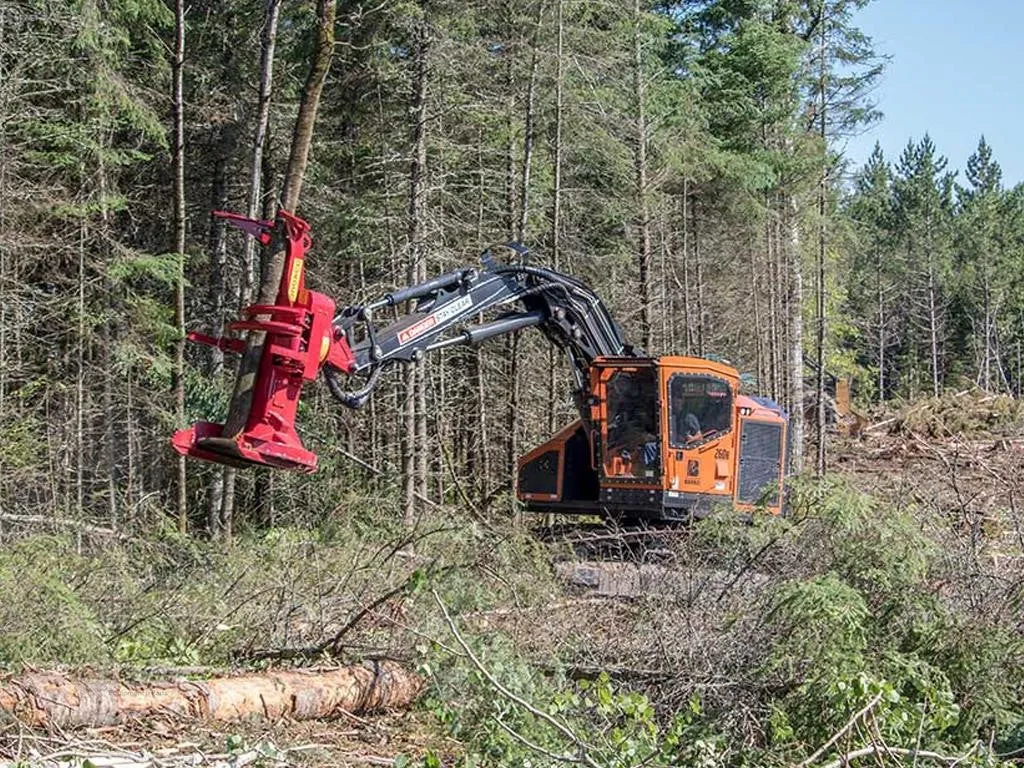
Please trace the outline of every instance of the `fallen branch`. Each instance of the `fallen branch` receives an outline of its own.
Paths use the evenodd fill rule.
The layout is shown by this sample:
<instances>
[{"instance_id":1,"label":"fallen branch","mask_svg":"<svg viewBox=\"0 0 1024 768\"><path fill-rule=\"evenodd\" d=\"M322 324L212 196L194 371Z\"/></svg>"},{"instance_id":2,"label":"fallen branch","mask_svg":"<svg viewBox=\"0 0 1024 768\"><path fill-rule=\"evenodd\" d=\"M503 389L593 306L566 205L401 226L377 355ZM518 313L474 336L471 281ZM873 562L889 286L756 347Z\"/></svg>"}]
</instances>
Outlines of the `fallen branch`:
<instances>
[{"instance_id":1,"label":"fallen branch","mask_svg":"<svg viewBox=\"0 0 1024 768\"><path fill-rule=\"evenodd\" d=\"M860 758L872 756L883 752L902 757L911 757L915 759L924 759L947 764L952 766L964 761L970 755L953 756L945 755L932 751L873 745L852 751L833 761L822 766L821 768L844 768L852 761Z\"/></svg>"},{"instance_id":2,"label":"fallen branch","mask_svg":"<svg viewBox=\"0 0 1024 768\"><path fill-rule=\"evenodd\" d=\"M72 519L35 515L8 513L2 513L0 517L0 521L29 525L44 525L71 528L86 534L105 537L128 538L114 529L99 526Z\"/></svg>"},{"instance_id":3,"label":"fallen branch","mask_svg":"<svg viewBox=\"0 0 1024 768\"><path fill-rule=\"evenodd\" d=\"M421 571L414 571L407 575L406 579L379 596L356 612L332 637L314 646L265 650L254 650L240 655L249 661L306 659L310 660L325 657L337 657L343 649L342 642L346 635L367 616L374 613L376 609L397 597L413 590L421 577ZM427 573L440 576L456 568L455 564L446 566L436 571L431 571L435 560L426 569Z\"/></svg>"},{"instance_id":4,"label":"fallen branch","mask_svg":"<svg viewBox=\"0 0 1024 768\"><path fill-rule=\"evenodd\" d=\"M29 673L0 682L0 710L30 725L66 725L95 727L118 724L132 718L167 714L190 718L224 721L255 717L271 720L287 717L296 720L330 719L339 716L407 706L413 702L422 688L422 680L396 663L384 662L320 670L291 670L213 679L205 681L178 681L135 684L106 679L74 679L58 673Z\"/></svg>"},{"instance_id":5,"label":"fallen branch","mask_svg":"<svg viewBox=\"0 0 1024 768\"><path fill-rule=\"evenodd\" d=\"M587 753L594 750L561 721L534 706L502 685L480 661L466 642L436 590L432 590L433 596L444 617L446 623L454 638L477 670L487 681L495 691L534 716L552 726L575 747L578 753L577 761L592 768L601 768ZM545 755L552 757L551 753L544 751Z\"/></svg>"},{"instance_id":6,"label":"fallen branch","mask_svg":"<svg viewBox=\"0 0 1024 768\"><path fill-rule=\"evenodd\" d=\"M48 738L37 733L19 733L15 742L1 753L0 765L31 765L35 768L77 768L81 766L92 766L96 768L195 768L200 765L212 768L239 768L256 763L286 766L292 765L291 756L312 749L329 749L332 745L320 744L309 744L280 749L271 742L261 742L254 747L241 752L209 753L201 751L198 743L182 742L175 746L156 749L143 749L137 744L131 750L109 742L95 739L77 740L64 733L61 739ZM390 759L385 765L394 765Z\"/></svg>"},{"instance_id":7,"label":"fallen branch","mask_svg":"<svg viewBox=\"0 0 1024 768\"><path fill-rule=\"evenodd\" d=\"M862 718L872 710L882 698L882 692L874 697L860 710L851 717L843 727L838 730L835 734L811 755L799 764L798 768L806 768L811 765L818 759Z\"/></svg>"}]
</instances>

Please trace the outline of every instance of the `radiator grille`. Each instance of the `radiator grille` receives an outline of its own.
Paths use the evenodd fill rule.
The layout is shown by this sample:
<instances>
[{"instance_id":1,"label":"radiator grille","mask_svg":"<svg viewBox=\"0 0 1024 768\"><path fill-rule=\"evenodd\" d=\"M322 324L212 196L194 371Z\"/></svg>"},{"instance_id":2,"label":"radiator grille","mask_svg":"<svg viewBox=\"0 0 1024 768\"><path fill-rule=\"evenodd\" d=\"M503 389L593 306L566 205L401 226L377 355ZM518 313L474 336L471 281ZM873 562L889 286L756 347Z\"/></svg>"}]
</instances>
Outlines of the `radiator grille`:
<instances>
[{"instance_id":1,"label":"radiator grille","mask_svg":"<svg viewBox=\"0 0 1024 768\"><path fill-rule=\"evenodd\" d=\"M746 420L742 423L740 439L737 502L748 504L766 503L770 507L778 506L778 490L777 485L781 472L782 440L782 425L778 423L770 423ZM761 498L771 484L775 484L768 498Z\"/></svg>"}]
</instances>

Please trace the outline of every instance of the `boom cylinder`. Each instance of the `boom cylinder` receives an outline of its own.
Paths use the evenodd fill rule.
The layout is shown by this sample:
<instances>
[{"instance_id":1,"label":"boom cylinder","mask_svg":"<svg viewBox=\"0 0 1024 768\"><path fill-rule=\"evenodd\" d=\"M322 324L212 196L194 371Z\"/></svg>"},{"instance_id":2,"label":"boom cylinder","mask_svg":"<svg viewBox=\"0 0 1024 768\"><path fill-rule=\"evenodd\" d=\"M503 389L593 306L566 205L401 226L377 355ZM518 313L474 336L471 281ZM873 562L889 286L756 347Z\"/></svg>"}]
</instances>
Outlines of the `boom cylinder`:
<instances>
[{"instance_id":1,"label":"boom cylinder","mask_svg":"<svg viewBox=\"0 0 1024 768\"><path fill-rule=\"evenodd\" d=\"M460 285L466 279L465 270L460 269L436 277L416 285L407 287L388 294L380 301L375 303L379 306L394 306L406 301L431 296L444 289Z\"/></svg>"},{"instance_id":2,"label":"boom cylinder","mask_svg":"<svg viewBox=\"0 0 1024 768\"><path fill-rule=\"evenodd\" d=\"M462 334L468 344L478 344L492 337L514 332L541 324L545 319L545 313L539 310L535 310L530 312L504 316L489 323L483 324L466 329Z\"/></svg>"}]
</instances>

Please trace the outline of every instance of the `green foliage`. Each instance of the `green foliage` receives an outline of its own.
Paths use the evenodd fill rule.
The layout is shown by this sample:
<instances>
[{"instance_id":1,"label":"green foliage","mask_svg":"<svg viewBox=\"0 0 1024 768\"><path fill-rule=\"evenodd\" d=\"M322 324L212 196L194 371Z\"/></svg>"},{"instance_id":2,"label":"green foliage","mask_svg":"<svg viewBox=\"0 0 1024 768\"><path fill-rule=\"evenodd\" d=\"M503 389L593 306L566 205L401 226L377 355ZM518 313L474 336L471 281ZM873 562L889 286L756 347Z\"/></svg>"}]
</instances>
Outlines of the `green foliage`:
<instances>
[{"instance_id":1,"label":"green foliage","mask_svg":"<svg viewBox=\"0 0 1024 768\"><path fill-rule=\"evenodd\" d=\"M871 702L870 719L887 743L969 744L976 737L1005 731L1022 715L1018 703L1022 684L1014 660L1020 658L1021 642L1011 634L966 621L952 606L937 599L930 585L942 561L938 550L909 510L886 507L834 481L828 488L799 486L795 503L804 517L800 538L814 544L810 573L779 584L772 592L767 617L775 638L760 672L770 680L787 681L788 691L771 705L772 742L778 745L822 743Z\"/></svg>"},{"instance_id":2,"label":"green foliage","mask_svg":"<svg viewBox=\"0 0 1024 768\"><path fill-rule=\"evenodd\" d=\"M922 654L926 655L948 675L955 698L960 707L960 719L954 732L958 738L966 740L978 734L993 734L1000 737L1013 738L1009 734L1024 721L1021 704L1024 693L1024 673L1021 668L1024 657L1024 642L1017 631L1000 624L991 617L982 617L973 621L952 613L944 613L936 617L934 624L925 627L921 635Z\"/></svg>"},{"instance_id":3,"label":"green foliage","mask_svg":"<svg viewBox=\"0 0 1024 768\"><path fill-rule=\"evenodd\" d=\"M828 669L830 674L843 675L862 666L867 640L866 621L870 613L863 596L855 589L846 584L834 573L806 581L795 581L784 584L777 590L768 618L785 638L785 642L774 649L771 667L787 666L786 673L791 677L799 668Z\"/></svg>"},{"instance_id":4,"label":"green foliage","mask_svg":"<svg viewBox=\"0 0 1024 768\"><path fill-rule=\"evenodd\" d=\"M107 268L107 274L113 279L125 282L151 280L156 282L169 289L175 287L178 277L181 257L176 253L151 254L127 251L119 254L117 258L111 262Z\"/></svg>"},{"instance_id":5,"label":"green foliage","mask_svg":"<svg viewBox=\"0 0 1024 768\"><path fill-rule=\"evenodd\" d=\"M1001 187L1001 169L984 137L966 165L967 186L959 186L928 135L918 142L910 141L892 169L878 148L856 177L856 191L845 204L861 246L850 271L850 305L864 335L847 334L845 341L871 373L867 396L883 400L898 394L915 400L922 391L936 395L948 386L963 389L975 383L987 391L1014 389L1010 381L1020 377L1011 347L1019 339L1020 291L1014 266L1023 251L1014 193Z\"/></svg>"},{"instance_id":6,"label":"green foliage","mask_svg":"<svg viewBox=\"0 0 1024 768\"><path fill-rule=\"evenodd\" d=\"M6 596L0 605L0 664L11 666L26 664L79 664L105 660L108 656L103 642L104 630L96 611L78 591L76 582L89 568L88 560L75 552L72 542L63 537L38 536L8 545L0 553L0 588Z\"/></svg>"},{"instance_id":7,"label":"green foliage","mask_svg":"<svg viewBox=\"0 0 1024 768\"><path fill-rule=\"evenodd\" d=\"M29 468L39 463L45 450L45 425L32 414L6 423L0 422L0 464L10 471L22 468Z\"/></svg>"},{"instance_id":8,"label":"green foliage","mask_svg":"<svg viewBox=\"0 0 1024 768\"><path fill-rule=\"evenodd\" d=\"M534 707L532 712L495 691L475 667L435 646L428 652L421 669L433 679L433 689L424 705L468 748L462 765L530 766L556 755L578 755L582 752L598 765L619 768L641 764L655 766L711 766L719 764L726 751L725 739L705 721L699 697L694 696L686 708L666 719L659 718L650 700L642 694L617 687L606 674L572 684L557 677L550 681L537 675L499 640L484 646L477 644L475 651L489 673ZM562 730L536 712L540 711L562 725Z\"/></svg>"}]
</instances>

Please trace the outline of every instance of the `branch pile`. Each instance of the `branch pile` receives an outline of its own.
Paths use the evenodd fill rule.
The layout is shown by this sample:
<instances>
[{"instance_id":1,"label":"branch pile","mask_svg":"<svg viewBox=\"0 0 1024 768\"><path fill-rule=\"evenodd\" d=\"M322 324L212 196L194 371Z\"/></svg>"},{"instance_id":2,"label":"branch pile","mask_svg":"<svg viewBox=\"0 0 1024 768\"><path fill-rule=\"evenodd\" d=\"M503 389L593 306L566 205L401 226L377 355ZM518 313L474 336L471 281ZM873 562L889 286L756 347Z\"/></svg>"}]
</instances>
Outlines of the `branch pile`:
<instances>
[{"instance_id":1,"label":"branch pile","mask_svg":"<svg viewBox=\"0 0 1024 768\"><path fill-rule=\"evenodd\" d=\"M989 436L1015 436L1021 434L1024 423L1024 401L1008 395L995 395L972 389L936 398L928 398L907 405L890 420L884 422L894 434L915 434L930 438Z\"/></svg>"}]
</instances>

